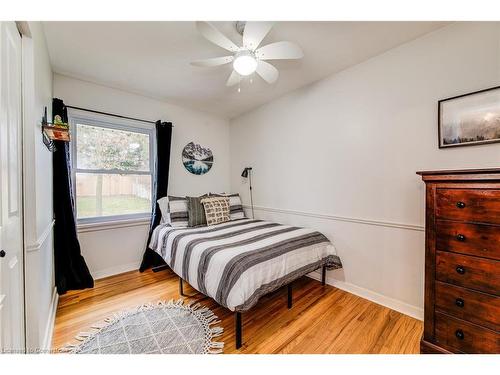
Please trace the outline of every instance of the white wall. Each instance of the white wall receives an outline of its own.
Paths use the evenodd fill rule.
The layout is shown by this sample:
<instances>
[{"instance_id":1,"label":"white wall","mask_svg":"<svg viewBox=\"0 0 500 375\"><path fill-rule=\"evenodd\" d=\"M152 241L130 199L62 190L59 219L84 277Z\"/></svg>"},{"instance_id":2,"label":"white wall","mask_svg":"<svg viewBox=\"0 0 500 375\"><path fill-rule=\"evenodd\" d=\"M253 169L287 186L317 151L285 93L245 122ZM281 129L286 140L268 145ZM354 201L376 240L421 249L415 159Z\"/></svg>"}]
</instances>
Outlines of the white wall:
<instances>
[{"instance_id":1,"label":"white wall","mask_svg":"<svg viewBox=\"0 0 500 375\"><path fill-rule=\"evenodd\" d=\"M174 123L170 164L169 195L198 195L211 191L228 191L230 186L229 169L229 121L219 117L138 95L57 74L54 74L54 96L63 99L65 104L154 121L160 119ZM139 225L109 229L99 228L80 228L79 235L82 252L93 276L97 278L138 268L143 253L149 225L143 223ZM182 166L181 153L183 148L189 141L194 141L212 149L215 161L211 170L203 176L192 175Z\"/></svg>"},{"instance_id":2,"label":"white wall","mask_svg":"<svg viewBox=\"0 0 500 375\"><path fill-rule=\"evenodd\" d=\"M53 225L52 194L52 155L43 144L40 127L44 106L48 107L49 119L51 113L52 91L52 73L43 28L39 22L28 22L32 37L28 38L23 37L23 87L25 91L24 104L24 135L23 139L24 161L25 208L26 282L27 347L31 349L47 349L50 344L57 295L54 286L53 243L52 229Z\"/></svg>"},{"instance_id":3,"label":"white wall","mask_svg":"<svg viewBox=\"0 0 500 375\"><path fill-rule=\"evenodd\" d=\"M500 163L500 144L439 150L437 146L437 101L443 98L500 85L500 23L456 23L422 37L309 86L302 88L231 121L231 189L241 193L245 202L249 202L247 184L239 177L244 166L252 166L254 174L254 204L259 207L255 216L291 223L310 226L321 230L333 241L344 264L344 270L329 272L329 282L414 316L422 317L423 298L424 242L424 185L415 173L419 170L478 167L498 167Z\"/></svg>"}]
</instances>

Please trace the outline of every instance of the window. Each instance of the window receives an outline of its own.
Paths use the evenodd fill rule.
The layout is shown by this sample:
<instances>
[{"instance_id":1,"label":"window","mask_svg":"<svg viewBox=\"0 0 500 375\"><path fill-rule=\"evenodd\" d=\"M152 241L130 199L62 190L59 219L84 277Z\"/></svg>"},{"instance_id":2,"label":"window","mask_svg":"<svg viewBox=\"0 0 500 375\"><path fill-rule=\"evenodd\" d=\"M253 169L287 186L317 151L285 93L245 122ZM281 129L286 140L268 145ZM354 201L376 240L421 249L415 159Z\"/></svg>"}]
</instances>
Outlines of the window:
<instances>
[{"instance_id":1,"label":"window","mask_svg":"<svg viewBox=\"0 0 500 375\"><path fill-rule=\"evenodd\" d=\"M141 123L103 115L75 115L72 110L69 115L72 132L72 157L73 185L77 219L79 223L101 222L144 217L149 217L151 212L153 157L153 127Z\"/></svg>"}]
</instances>

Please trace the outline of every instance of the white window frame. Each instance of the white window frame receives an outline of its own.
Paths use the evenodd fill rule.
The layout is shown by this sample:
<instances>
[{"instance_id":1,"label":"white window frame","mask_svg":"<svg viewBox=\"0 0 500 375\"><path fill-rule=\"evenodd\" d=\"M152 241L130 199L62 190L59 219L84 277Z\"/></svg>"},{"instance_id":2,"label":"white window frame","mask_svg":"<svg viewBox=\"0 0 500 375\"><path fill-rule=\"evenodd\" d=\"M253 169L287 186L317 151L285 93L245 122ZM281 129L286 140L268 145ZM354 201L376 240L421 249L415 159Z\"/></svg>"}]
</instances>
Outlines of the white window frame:
<instances>
[{"instance_id":1,"label":"white window frame","mask_svg":"<svg viewBox=\"0 0 500 375\"><path fill-rule=\"evenodd\" d=\"M71 158L71 172L72 186L75 208L75 219L78 225L106 224L120 222L151 219L151 212L96 217L80 218L80 220L77 216L76 173L93 173L130 175L151 175L151 197L154 197L153 191L155 184L155 170L156 141L154 124L107 115L72 109L68 109L68 121L70 126L71 136L70 148ZM115 169L111 170L99 169L77 169L77 124L80 124L118 130L141 133L149 136L149 171L128 171Z\"/></svg>"}]
</instances>

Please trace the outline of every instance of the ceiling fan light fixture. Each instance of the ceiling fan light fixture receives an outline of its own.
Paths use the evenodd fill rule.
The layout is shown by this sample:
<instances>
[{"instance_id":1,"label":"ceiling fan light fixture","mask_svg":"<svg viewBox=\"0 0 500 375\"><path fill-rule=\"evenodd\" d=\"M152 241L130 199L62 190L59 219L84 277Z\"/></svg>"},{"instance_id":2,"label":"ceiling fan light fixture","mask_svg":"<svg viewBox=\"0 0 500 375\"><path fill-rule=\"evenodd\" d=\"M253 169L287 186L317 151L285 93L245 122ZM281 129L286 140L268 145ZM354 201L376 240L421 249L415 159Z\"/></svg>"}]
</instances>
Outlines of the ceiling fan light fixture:
<instances>
[{"instance_id":1,"label":"ceiling fan light fixture","mask_svg":"<svg viewBox=\"0 0 500 375\"><path fill-rule=\"evenodd\" d=\"M246 76L250 75L256 71L258 63L254 55L249 51L245 50L239 52L235 57L233 63L233 67L236 72L242 76Z\"/></svg>"},{"instance_id":2,"label":"ceiling fan light fixture","mask_svg":"<svg viewBox=\"0 0 500 375\"><path fill-rule=\"evenodd\" d=\"M198 21L196 24L197 29L207 40L224 49L231 52L231 56L225 56L194 61L190 63L195 66L204 67L213 67L228 64L232 62L232 71L225 85L229 87L241 83L242 77L251 76L254 72L269 84L275 83L279 77L279 73L278 69L266 60L282 60L301 59L304 55L300 47L293 42L283 41L268 44L261 47L261 44L273 26L273 22L263 21L236 22L236 28L242 36L242 43L238 46L208 22ZM252 84L252 78L248 79ZM237 92L241 91L239 87Z\"/></svg>"}]
</instances>

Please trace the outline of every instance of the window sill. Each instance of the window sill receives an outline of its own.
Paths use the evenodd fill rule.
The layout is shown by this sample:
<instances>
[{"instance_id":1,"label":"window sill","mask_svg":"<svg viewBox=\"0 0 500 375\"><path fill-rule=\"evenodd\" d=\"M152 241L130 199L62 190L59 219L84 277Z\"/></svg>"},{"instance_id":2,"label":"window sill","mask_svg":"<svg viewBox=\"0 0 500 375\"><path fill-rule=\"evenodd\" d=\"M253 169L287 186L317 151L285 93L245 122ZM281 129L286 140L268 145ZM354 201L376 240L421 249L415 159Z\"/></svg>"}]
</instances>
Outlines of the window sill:
<instances>
[{"instance_id":1,"label":"window sill","mask_svg":"<svg viewBox=\"0 0 500 375\"><path fill-rule=\"evenodd\" d=\"M94 231L112 230L122 228L144 226L149 226L151 218L147 217L142 218L126 219L109 221L77 224L77 232L79 233L96 232Z\"/></svg>"}]
</instances>

